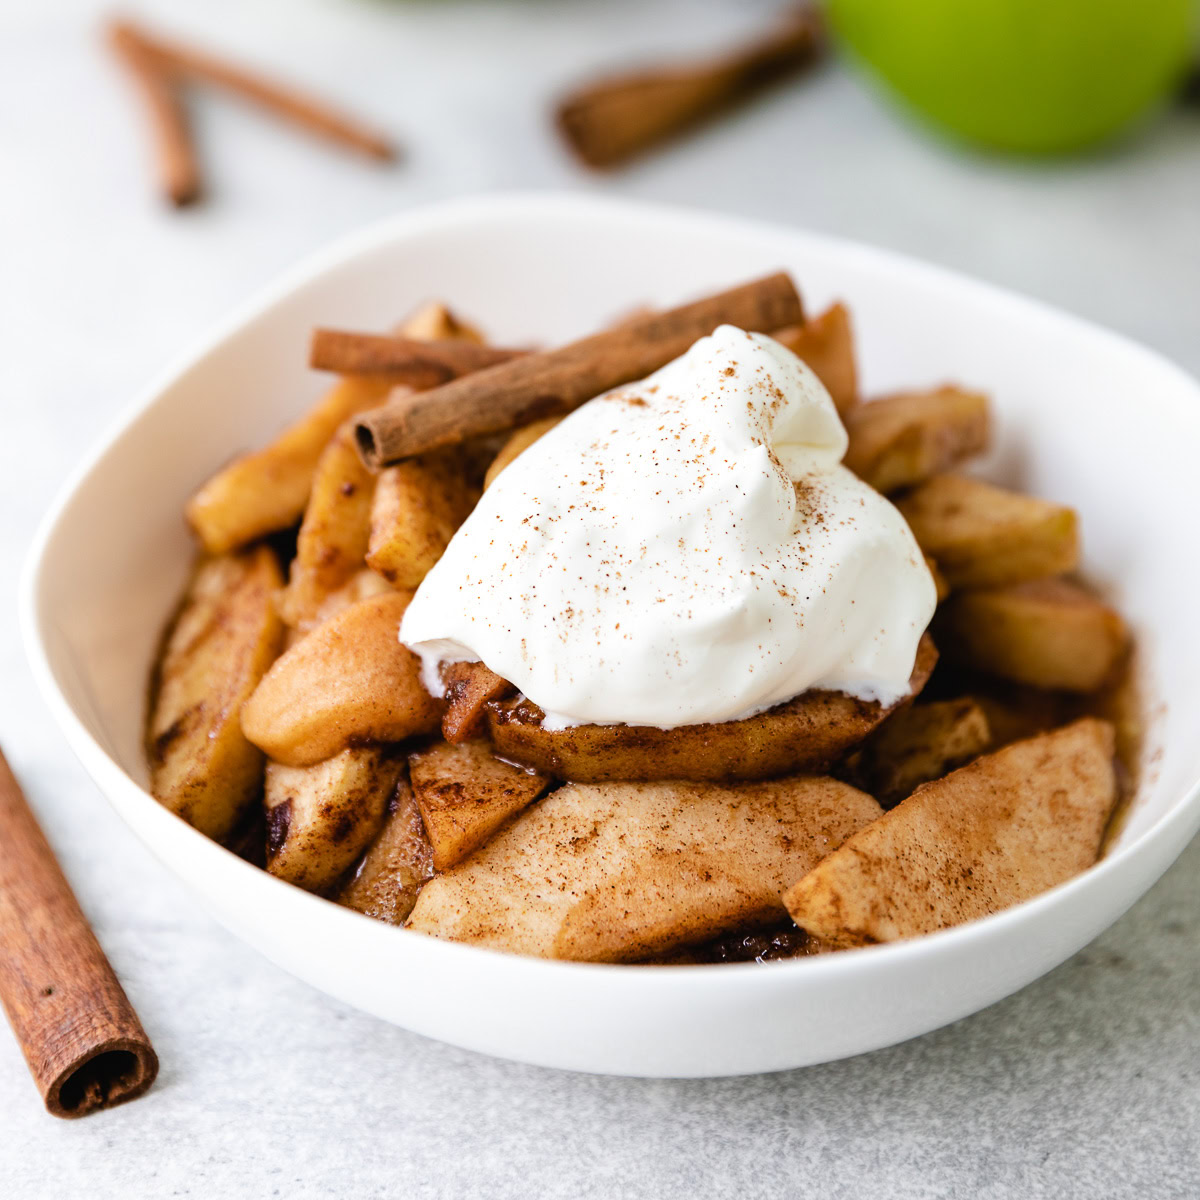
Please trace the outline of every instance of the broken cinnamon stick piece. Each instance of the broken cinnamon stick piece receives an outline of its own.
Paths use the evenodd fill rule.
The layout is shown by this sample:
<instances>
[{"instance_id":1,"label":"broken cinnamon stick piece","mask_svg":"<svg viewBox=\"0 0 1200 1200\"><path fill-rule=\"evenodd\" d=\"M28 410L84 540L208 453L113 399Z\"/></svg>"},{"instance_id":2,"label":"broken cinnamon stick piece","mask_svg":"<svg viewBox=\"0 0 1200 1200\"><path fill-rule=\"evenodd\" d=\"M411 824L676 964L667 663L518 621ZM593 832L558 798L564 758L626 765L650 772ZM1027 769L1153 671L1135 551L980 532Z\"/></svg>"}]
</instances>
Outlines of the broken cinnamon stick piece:
<instances>
[{"instance_id":1,"label":"broken cinnamon stick piece","mask_svg":"<svg viewBox=\"0 0 1200 1200\"><path fill-rule=\"evenodd\" d=\"M200 198L202 189L201 178L186 111L175 85L125 24L115 21L108 29L108 42L140 92L150 120L155 147L157 172L165 195L172 204L179 208Z\"/></svg>"},{"instance_id":2,"label":"broken cinnamon stick piece","mask_svg":"<svg viewBox=\"0 0 1200 1200\"><path fill-rule=\"evenodd\" d=\"M317 136L380 161L393 161L398 155L391 139L321 101L214 56L179 43L159 40L130 22L118 21L111 26L113 37L137 46L142 54L171 77L209 83L241 96Z\"/></svg>"},{"instance_id":3,"label":"broken cinnamon stick piece","mask_svg":"<svg viewBox=\"0 0 1200 1200\"><path fill-rule=\"evenodd\" d=\"M757 43L709 62L648 69L598 80L571 93L560 102L556 121L567 142L585 163L598 169L615 166L655 145L694 126L816 60L822 45L822 24L816 10L806 6L798 10L783 26Z\"/></svg>"},{"instance_id":4,"label":"broken cinnamon stick piece","mask_svg":"<svg viewBox=\"0 0 1200 1200\"><path fill-rule=\"evenodd\" d=\"M136 1098L152 1085L158 1070L158 1059L135 1013L86 920L2 753L0 753L0 999L48 1111L59 1117L77 1117Z\"/></svg>"},{"instance_id":5,"label":"broken cinnamon stick piece","mask_svg":"<svg viewBox=\"0 0 1200 1200\"><path fill-rule=\"evenodd\" d=\"M310 366L315 369L345 375L385 375L397 384L419 389L429 389L466 374L519 356L523 351L496 347L458 340L425 341L396 335L376 335L319 328L313 331L310 349Z\"/></svg>"},{"instance_id":6,"label":"broken cinnamon stick piece","mask_svg":"<svg viewBox=\"0 0 1200 1200\"><path fill-rule=\"evenodd\" d=\"M612 388L644 377L686 351L694 342L725 323L750 331L764 332L803 321L802 302L789 275L778 273L670 311L651 313L557 349L529 354L479 371L429 391L404 394L358 419L356 441L366 463L374 469L439 447L461 443L470 437L501 432L547 416L563 413Z\"/></svg>"}]
</instances>

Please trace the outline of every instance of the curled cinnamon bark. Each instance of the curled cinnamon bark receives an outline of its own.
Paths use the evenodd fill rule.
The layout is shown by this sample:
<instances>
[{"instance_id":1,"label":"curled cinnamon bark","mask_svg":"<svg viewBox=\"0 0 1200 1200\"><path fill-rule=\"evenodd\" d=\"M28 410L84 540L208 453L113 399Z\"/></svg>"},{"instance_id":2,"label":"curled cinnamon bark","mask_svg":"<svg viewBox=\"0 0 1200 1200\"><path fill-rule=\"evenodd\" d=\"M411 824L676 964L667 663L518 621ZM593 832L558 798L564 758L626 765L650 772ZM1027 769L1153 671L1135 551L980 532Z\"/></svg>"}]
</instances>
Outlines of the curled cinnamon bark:
<instances>
[{"instance_id":1,"label":"curled cinnamon bark","mask_svg":"<svg viewBox=\"0 0 1200 1200\"><path fill-rule=\"evenodd\" d=\"M186 111L177 88L127 24L115 21L108 30L109 44L128 72L143 99L151 126L156 158L156 169L166 198L178 208L198 200L202 191L201 178Z\"/></svg>"},{"instance_id":2,"label":"curled cinnamon bark","mask_svg":"<svg viewBox=\"0 0 1200 1200\"><path fill-rule=\"evenodd\" d=\"M587 165L598 168L612 167L734 105L768 85L816 61L822 46L822 25L814 8L805 6L796 11L785 24L759 42L712 61L653 68L602 79L573 91L560 102L556 123L570 146Z\"/></svg>"},{"instance_id":3,"label":"curled cinnamon bark","mask_svg":"<svg viewBox=\"0 0 1200 1200\"><path fill-rule=\"evenodd\" d=\"M433 449L462 442L473 436L498 433L540 418L566 412L609 389L646 376L686 351L694 342L724 323L762 333L803 321L803 307L794 284L786 273L778 273L672 310L645 315L558 349L526 355L476 372L432 390L397 396L382 408L362 416L356 427L356 439L365 462L373 469Z\"/></svg>"},{"instance_id":4,"label":"curled cinnamon bark","mask_svg":"<svg viewBox=\"0 0 1200 1200\"><path fill-rule=\"evenodd\" d=\"M76 1117L138 1097L152 1085L158 1070L158 1059L133 1009L84 916L2 753L0 753L0 999L47 1109L55 1116Z\"/></svg>"},{"instance_id":5,"label":"curled cinnamon bark","mask_svg":"<svg viewBox=\"0 0 1200 1200\"><path fill-rule=\"evenodd\" d=\"M397 157L396 147L389 137L338 111L326 103L181 43L160 40L130 21L114 20L106 27L109 44L131 74L142 93L153 125L161 180L170 202L181 206L198 198L202 190L200 172L179 87L186 82L206 83L237 94L314 135L378 161L390 161Z\"/></svg>"},{"instance_id":6,"label":"curled cinnamon bark","mask_svg":"<svg viewBox=\"0 0 1200 1200\"><path fill-rule=\"evenodd\" d=\"M208 83L241 96L304 129L334 143L381 161L391 161L397 156L395 146L388 136L337 110L329 104L285 85L267 79L215 56L177 42L165 41L150 35L128 22L116 22L113 28L121 30L121 36L139 45L143 53L169 74L180 78Z\"/></svg>"},{"instance_id":7,"label":"curled cinnamon bark","mask_svg":"<svg viewBox=\"0 0 1200 1200\"><path fill-rule=\"evenodd\" d=\"M319 328L314 330L310 348L310 367L345 375L386 375L395 382L420 390L434 387L470 372L518 357L522 351L484 345L462 340L427 341L400 336L370 334Z\"/></svg>"}]
</instances>

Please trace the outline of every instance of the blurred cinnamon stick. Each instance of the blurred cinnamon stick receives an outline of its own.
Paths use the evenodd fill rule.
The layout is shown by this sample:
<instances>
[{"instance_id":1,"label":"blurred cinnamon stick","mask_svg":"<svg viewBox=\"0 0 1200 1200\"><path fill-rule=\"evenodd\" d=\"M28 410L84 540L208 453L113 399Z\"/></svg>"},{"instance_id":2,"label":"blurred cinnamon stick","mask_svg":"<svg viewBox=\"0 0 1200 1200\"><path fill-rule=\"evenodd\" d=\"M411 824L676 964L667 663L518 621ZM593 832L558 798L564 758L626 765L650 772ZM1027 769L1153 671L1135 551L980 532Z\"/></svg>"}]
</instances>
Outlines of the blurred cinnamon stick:
<instances>
[{"instance_id":1,"label":"blurred cinnamon stick","mask_svg":"<svg viewBox=\"0 0 1200 1200\"><path fill-rule=\"evenodd\" d=\"M313 331L310 349L310 367L340 374L386 375L398 385L404 385L420 390L432 388L463 375L519 356L523 351L490 346L459 340L421 340L395 335L376 335L319 328Z\"/></svg>"},{"instance_id":2,"label":"blurred cinnamon stick","mask_svg":"<svg viewBox=\"0 0 1200 1200\"><path fill-rule=\"evenodd\" d=\"M136 1098L152 1085L158 1070L158 1059L135 1013L86 920L2 753L0 753L0 999L48 1111L59 1117L77 1117Z\"/></svg>"},{"instance_id":3,"label":"blurred cinnamon stick","mask_svg":"<svg viewBox=\"0 0 1200 1200\"><path fill-rule=\"evenodd\" d=\"M198 197L201 189L199 171L178 86L187 82L206 83L236 94L315 136L380 162L397 158L396 145L386 136L318 99L182 43L157 39L135 23L118 19L110 22L107 29L108 42L132 73L141 90L154 123L159 153L160 171L168 197L178 206Z\"/></svg>"},{"instance_id":4,"label":"blurred cinnamon stick","mask_svg":"<svg viewBox=\"0 0 1200 1200\"><path fill-rule=\"evenodd\" d=\"M721 57L701 63L668 65L604 78L573 91L560 102L556 116L560 131L581 160L595 168L613 167L743 101L765 87L815 62L823 46L823 27L818 12L807 5L795 11L783 25L759 41Z\"/></svg>"},{"instance_id":5,"label":"blurred cinnamon stick","mask_svg":"<svg viewBox=\"0 0 1200 1200\"><path fill-rule=\"evenodd\" d=\"M497 433L539 418L568 411L608 389L646 376L686 351L694 342L724 323L761 333L803 321L802 302L789 275L778 273L670 311L650 313L558 349L529 354L479 371L429 391L404 394L362 417L356 426L356 438L365 462L373 468L478 435Z\"/></svg>"},{"instance_id":6,"label":"blurred cinnamon stick","mask_svg":"<svg viewBox=\"0 0 1200 1200\"><path fill-rule=\"evenodd\" d=\"M178 208L191 203L201 196L201 179L186 111L177 87L126 25L116 21L108 29L109 44L126 69L142 96L151 126L156 158L156 168L164 192L170 202Z\"/></svg>"}]
</instances>

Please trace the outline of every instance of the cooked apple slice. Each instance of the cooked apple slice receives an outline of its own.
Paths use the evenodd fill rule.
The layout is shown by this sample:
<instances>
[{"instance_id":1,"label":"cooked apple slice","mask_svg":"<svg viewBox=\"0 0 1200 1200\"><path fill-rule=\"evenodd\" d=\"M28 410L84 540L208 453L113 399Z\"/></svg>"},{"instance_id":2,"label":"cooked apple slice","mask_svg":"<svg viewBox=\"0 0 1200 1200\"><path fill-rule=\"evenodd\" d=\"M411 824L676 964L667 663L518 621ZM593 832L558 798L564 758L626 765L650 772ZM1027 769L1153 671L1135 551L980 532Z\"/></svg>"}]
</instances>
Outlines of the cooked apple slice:
<instances>
[{"instance_id":1,"label":"cooked apple slice","mask_svg":"<svg viewBox=\"0 0 1200 1200\"><path fill-rule=\"evenodd\" d=\"M975 678L971 691L971 697L984 713L988 723L993 749L1051 731L1082 716L1078 697L1065 693L1012 684L998 678Z\"/></svg>"},{"instance_id":2,"label":"cooked apple slice","mask_svg":"<svg viewBox=\"0 0 1200 1200\"><path fill-rule=\"evenodd\" d=\"M367 568L363 568L351 576L349 580L336 590L328 594L322 601L308 629L315 628L362 600L395 591L389 583L376 573Z\"/></svg>"},{"instance_id":3,"label":"cooked apple slice","mask_svg":"<svg viewBox=\"0 0 1200 1200\"><path fill-rule=\"evenodd\" d=\"M505 763L495 757L488 742L476 741L453 745L441 742L409 756L411 785L432 847L434 869L440 873L459 862L487 841L505 822L530 804L549 787L549 777Z\"/></svg>"},{"instance_id":4,"label":"cooked apple slice","mask_svg":"<svg viewBox=\"0 0 1200 1200\"><path fill-rule=\"evenodd\" d=\"M402 925L411 912L421 888L433 874L431 847L426 836L421 816L408 782L402 774L396 785L390 809L382 829L368 848L353 874L336 897L338 903L374 918L395 925Z\"/></svg>"},{"instance_id":5,"label":"cooked apple slice","mask_svg":"<svg viewBox=\"0 0 1200 1200\"><path fill-rule=\"evenodd\" d=\"M458 340L483 344L486 340L477 328L462 320L441 301L432 301L423 305L407 317L400 327L400 333L407 337L423 340Z\"/></svg>"},{"instance_id":6,"label":"cooked apple slice","mask_svg":"<svg viewBox=\"0 0 1200 1200\"><path fill-rule=\"evenodd\" d=\"M897 393L858 406L844 416L850 444L843 463L872 487L885 494L918 484L986 449L989 437L988 399L985 395L951 385L928 390Z\"/></svg>"},{"instance_id":7,"label":"cooked apple slice","mask_svg":"<svg viewBox=\"0 0 1200 1200\"><path fill-rule=\"evenodd\" d=\"M1078 874L1096 861L1104 831L1117 797L1113 729L1109 723L1087 717L1061 729L1011 745L916 790L909 798L855 835L790 888L783 899L797 925L826 942L843 947L906 939L969 921L1026 900Z\"/></svg>"},{"instance_id":8,"label":"cooked apple slice","mask_svg":"<svg viewBox=\"0 0 1200 1200\"><path fill-rule=\"evenodd\" d=\"M773 332L772 336L790 349L810 367L826 387L840 415L845 417L859 400L852 325L849 313L844 304L837 303L804 324Z\"/></svg>"},{"instance_id":9,"label":"cooked apple slice","mask_svg":"<svg viewBox=\"0 0 1200 1200\"><path fill-rule=\"evenodd\" d=\"M240 457L212 477L189 501L186 516L208 551L218 554L295 524L305 511L320 456L339 428L353 417L384 402L393 384L385 377L345 377L338 382L315 407L265 449ZM483 341L477 330L457 319L443 303L432 302L415 311L398 329L403 335L414 338Z\"/></svg>"},{"instance_id":10,"label":"cooked apple slice","mask_svg":"<svg viewBox=\"0 0 1200 1200\"><path fill-rule=\"evenodd\" d=\"M378 478L370 522L369 546L366 558L368 565L399 588L416 588L444 551L456 531L477 503L481 492L468 481L468 466L459 450L448 450L408 459L384 470Z\"/></svg>"},{"instance_id":11,"label":"cooked apple slice","mask_svg":"<svg viewBox=\"0 0 1200 1200\"><path fill-rule=\"evenodd\" d=\"M347 377L339 381L314 408L266 448L237 458L205 483L186 505L186 517L209 553L221 553L290 526L300 519L308 502L315 471L322 452L339 427L349 419L382 403L391 387L385 378Z\"/></svg>"},{"instance_id":12,"label":"cooked apple slice","mask_svg":"<svg viewBox=\"0 0 1200 1200\"><path fill-rule=\"evenodd\" d=\"M311 491L299 532L295 557L291 563L289 581L280 599L281 616L291 628L310 629L324 600L350 580L363 567L367 548L375 477L363 464L354 441L353 425L342 426L323 451L314 473Z\"/></svg>"},{"instance_id":13,"label":"cooked apple slice","mask_svg":"<svg viewBox=\"0 0 1200 1200\"><path fill-rule=\"evenodd\" d=\"M880 813L873 799L830 778L797 777L736 787L678 783L567 785L533 806L468 859L425 885L408 926L432 935L534 956L590 961L629 961L658 955L729 932L770 926L784 916L780 894L788 879L811 866Z\"/></svg>"},{"instance_id":14,"label":"cooked apple slice","mask_svg":"<svg viewBox=\"0 0 1200 1200\"><path fill-rule=\"evenodd\" d=\"M248 738L276 761L296 767L320 763L352 745L374 742L396 742L437 728L443 706L421 686L418 659L398 641L399 624L412 593L394 591L357 602L305 636L276 661L242 709L242 728Z\"/></svg>"},{"instance_id":15,"label":"cooked apple slice","mask_svg":"<svg viewBox=\"0 0 1200 1200\"><path fill-rule=\"evenodd\" d=\"M1086 693L1096 691L1113 677L1129 645L1129 634L1120 615L1076 583L1061 579L1043 579L1001 588L958 592L938 614L939 641L944 641L948 656L969 666L1036 687Z\"/></svg>"},{"instance_id":16,"label":"cooked apple slice","mask_svg":"<svg viewBox=\"0 0 1200 1200\"><path fill-rule=\"evenodd\" d=\"M993 486L967 476L938 474L897 501L897 506L908 522L922 550L933 557L952 588L999 586L1071 571L1077 566L1079 554L1077 519L1073 509Z\"/></svg>"},{"instance_id":17,"label":"cooked apple slice","mask_svg":"<svg viewBox=\"0 0 1200 1200\"><path fill-rule=\"evenodd\" d=\"M790 701L743 720L666 729L621 725L582 725L552 731L542 728L543 711L525 699L489 704L488 721L491 740L500 757L534 767L556 777L579 781L680 779L721 781L763 779L792 772L823 770L858 744L894 709L854 699L844 693L810 690ZM938 656L928 635L922 639L910 683L910 696L915 696L925 684Z\"/></svg>"},{"instance_id":18,"label":"cooked apple slice","mask_svg":"<svg viewBox=\"0 0 1200 1200\"><path fill-rule=\"evenodd\" d=\"M480 662L457 662L444 665L441 669L445 690L446 707L442 720L442 732L446 742L461 743L476 737L483 731L488 704L514 692L512 685Z\"/></svg>"},{"instance_id":19,"label":"cooked apple slice","mask_svg":"<svg viewBox=\"0 0 1200 1200\"><path fill-rule=\"evenodd\" d=\"M280 650L283 630L274 605L282 580L274 554L262 546L244 553L201 561L167 636L153 678L147 726L147 746L153 795L165 806L214 840L229 835L260 791L263 771L263 754L243 736L239 715L244 704Z\"/></svg>"},{"instance_id":20,"label":"cooked apple slice","mask_svg":"<svg viewBox=\"0 0 1200 1200\"><path fill-rule=\"evenodd\" d=\"M484 490L490 487L498 475L522 453L558 424L564 418L557 416L534 421L518 429L512 433L488 468L484 480Z\"/></svg>"},{"instance_id":21,"label":"cooked apple slice","mask_svg":"<svg viewBox=\"0 0 1200 1200\"><path fill-rule=\"evenodd\" d=\"M286 627L284 648L288 649L309 632L360 601L375 596L395 591L389 583L367 567L357 572L343 585L324 597L312 618L306 620L298 627Z\"/></svg>"},{"instance_id":22,"label":"cooked apple slice","mask_svg":"<svg viewBox=\"0 0 1200 1200\"><path fill-rule=\"evenodd\" d=\"M982 708L969 696L905 707L882 724L863 746L853 774L854 780L887 808L906 798L918 785L940 777L982 753L989 746L990 734L987 719Z\"/></svg>"},{"instance_id":23,"label":"cooked apple slice","mask_svg":"<svg viewBox=\"0 0 1200 1200\"><path fill-rule=\"evenodd\" d=\"M403 768L403 760L376 747L353 747L311 767L290 767L271 761L266 768L264 800L267 816L267 872L307 890L322 894L334 885L382 827L390 798Z\"/></svg>"}]
</instances>

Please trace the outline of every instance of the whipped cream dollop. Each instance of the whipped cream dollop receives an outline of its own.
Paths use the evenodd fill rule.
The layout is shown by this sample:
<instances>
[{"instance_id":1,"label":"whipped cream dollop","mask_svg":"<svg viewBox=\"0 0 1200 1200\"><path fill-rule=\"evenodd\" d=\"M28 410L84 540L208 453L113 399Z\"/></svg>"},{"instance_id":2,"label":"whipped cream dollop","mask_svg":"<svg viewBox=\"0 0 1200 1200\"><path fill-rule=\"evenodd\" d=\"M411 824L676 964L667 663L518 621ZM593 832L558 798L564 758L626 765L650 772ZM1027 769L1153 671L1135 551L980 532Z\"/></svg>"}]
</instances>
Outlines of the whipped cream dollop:
<instances>
[{"instance_id":1,"label":"whipped cream dollop","mask_svg":"<svg viewBox=\"0 0 1200 1200\"><path fill-rule=\"evenodd\" d=\"M840 464L849 439L826 389L801 359L768 337L724 325L652 376L592 399L543 436L500 474L419 587L403 619L399 638L422 658L426 687L441 695L440 664L481 660L544 710L550 729L585 723L624 723L665 728L743 718L818 687L888 704L906 695L919 639L935 611L935 585L909 527L894 506Z\"/></svg>"}]
</instances>

